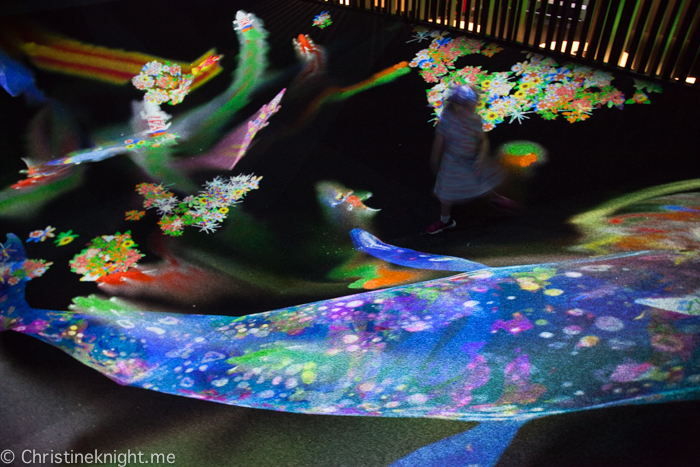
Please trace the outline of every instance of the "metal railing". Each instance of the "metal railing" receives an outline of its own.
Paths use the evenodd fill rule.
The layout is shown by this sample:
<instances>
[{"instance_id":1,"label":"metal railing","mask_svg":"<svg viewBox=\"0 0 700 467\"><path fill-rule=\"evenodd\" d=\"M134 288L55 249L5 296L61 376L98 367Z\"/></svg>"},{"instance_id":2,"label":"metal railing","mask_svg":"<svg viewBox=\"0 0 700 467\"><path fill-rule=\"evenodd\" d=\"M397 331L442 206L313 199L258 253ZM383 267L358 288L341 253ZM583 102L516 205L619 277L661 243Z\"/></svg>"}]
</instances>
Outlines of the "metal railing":
<instances>
[{"instance_id":1,"label":"metal railing","mask_svg":"<svg viewBox=\"0 0 700 467\"><path fill-rule=\"evenodd\" d=\"M475 35L492 38L532 48L546 49L550 54L563 55L620 68L653 78L672 80L699 86L695 79L700 73L700 61L697 56L700 49L700 0L417 0L325 0L327 3L401 16L413 21L440 24L448 28L468 31Z\"/></svg>"}]
</instances>

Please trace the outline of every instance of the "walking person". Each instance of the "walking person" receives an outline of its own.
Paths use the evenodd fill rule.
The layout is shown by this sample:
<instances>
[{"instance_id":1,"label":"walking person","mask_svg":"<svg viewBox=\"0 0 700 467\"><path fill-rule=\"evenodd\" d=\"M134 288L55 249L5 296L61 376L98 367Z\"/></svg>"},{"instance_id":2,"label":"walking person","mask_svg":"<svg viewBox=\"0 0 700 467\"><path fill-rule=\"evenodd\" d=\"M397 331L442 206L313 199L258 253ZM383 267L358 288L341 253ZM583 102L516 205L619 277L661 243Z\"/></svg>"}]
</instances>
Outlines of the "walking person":
<instances>
[{"instance_id":1,"label":"walking person","mask_svg":"<svg viewBox=\"0 0 700 467\"><path fill-rule=\"evenodd\" d=\"M489 192L505 180L506 174L499 164L489 156L489 141L483 130L482 118L475 112L479 99L479 95L475 88L469 85L455 87L447 98L446 106L437 125L430 161L431 168L437 176L434 192L441 204L440 219L427 229L427 234L435 234L456 226L456 221L450 216L453 204L464 203Z\"/></svg>"}]
</instances>

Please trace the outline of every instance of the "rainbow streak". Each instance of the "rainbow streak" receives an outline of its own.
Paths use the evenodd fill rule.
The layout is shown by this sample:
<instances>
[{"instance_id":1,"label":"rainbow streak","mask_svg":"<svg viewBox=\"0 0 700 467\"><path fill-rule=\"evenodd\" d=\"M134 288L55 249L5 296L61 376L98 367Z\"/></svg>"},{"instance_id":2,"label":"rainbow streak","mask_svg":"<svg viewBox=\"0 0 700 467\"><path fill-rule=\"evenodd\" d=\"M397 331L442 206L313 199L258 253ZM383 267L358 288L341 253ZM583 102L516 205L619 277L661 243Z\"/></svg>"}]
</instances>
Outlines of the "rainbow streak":
<instances>
[{"instance_id":1,"label":"rainbow streak","mask_svg":"<svg viewBox=\"0 0 700 467\"><path fill-rule=\"evenodd\" d=\"M369 78L350 86L340 88L336 87L329 88L311 102L302 115L300 121L305 121L318 111L319 107L329 101L338 101L346 99L358 93L379 85L390 82L410 72L411 69L408 66L408 62L402 61L375 74Z\"/></svg>"},{"instance_id":2,"label":"rainbow streak","mask_svg":"<svg viewBox=\"0 0 700 467\"><path fill-rule=\"evenodd\" d=\"M35 66L42 69L120 85L129 83L132 77L139 74L143 65L153 60L174 62L181 66L183 73L188 73L194 68L216 56L216 49L211 49L192 63L179 62L137 52L132 52L81 43L81 42L41 30L35 26L30 26L20 30L4 24L9 30L4 32L5 38L17 49L29 57ZM213 65L204 69L195 78L190 89L195 89L208 81L223 70L215 61Z\"/></svg>"},{"instance_id":3,"label":"rainbow streak","mask_svg":"<svg viewBox=\"0 0 700 467\"><path fill-rule=\"evenodd\" d=\"M259 83L263 81L268 62L267 57L268 46L267 41L268 32L263 28L262 22L252 14L247 14L253 26L244 31L234 28L237 34L240 47L237 67L233 75L234 79L230 86L221 94L206 104L197 108L174 120L171 129L181 135L183 139L180 148L183 152L189 150L198 150L203 146L211 146L220 136L220 132L224 127L238 111L251 102L251 94Z\"/></svg>"}]
</instances>

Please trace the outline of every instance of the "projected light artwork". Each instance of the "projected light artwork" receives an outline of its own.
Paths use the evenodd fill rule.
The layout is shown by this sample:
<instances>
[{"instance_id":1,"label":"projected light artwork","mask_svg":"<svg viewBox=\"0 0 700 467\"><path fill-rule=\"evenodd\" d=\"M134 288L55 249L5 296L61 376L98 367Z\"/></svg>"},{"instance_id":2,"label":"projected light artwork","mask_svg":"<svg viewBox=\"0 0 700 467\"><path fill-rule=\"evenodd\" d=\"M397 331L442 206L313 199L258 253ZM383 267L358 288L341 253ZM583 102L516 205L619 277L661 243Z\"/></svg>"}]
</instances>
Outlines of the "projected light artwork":
<instances>
[{"instance_id":1,"label":"projected light artwork","mask_svg":"<svg viewBox=\"0 0 700 467\"><path fill-rule=\"evenodd\" d=\"M368 417L381 417L391 441L402 443L396 427L402 417L428 424L454 422L450 437L422 434L417 443L369 465L416 466L495 466L523 424L538 418L608 407L700 400L700 180L682 166L662 174L662 157L678 162L681 152L659 151L661 129L633 126L665 102L668 116L684 104L669 86L626 77L534 53L521 54L498 44L406 23L406 18L375 15L367 24L352 10L299 9L296 19L274 2L232 3L202 21L201 10L182 20L162 9L162 24L131 15L133 37L111 38L50 19L12 24L0 31L0 85L12 116L0 144L9 163L0 193L0 214L7 239L0 246L0 330L24 334L1 333L2 377L42 394L63 411L102 383L115 397L85 404L92 412L98 404L125 403L160 411L195 418L200 413L221 415L222 425L247 417L294 417L334 424L361 416L357 430L373 434ZM452 87L472 83L482 94L477 108L487 132L504 123L500 139L490 134L492 162L514 186L498 186L499 193L532 198L520 203L490 191L455 213L457 226L441 235L423 235L416 227L436 211L429 160L434 129L425 124L424 80L430 111L437 122ZM50 368L25 363L42 355L74 378L64 401L43 389ZM108 419L96 436L109 448L119 443L104 434L124 427ZM212 34L183 37L183 28L204 24ZM239 455L259 456L256 449L270 440L254 439ZM475 177L484 176L484 159L473 160ZM483 134L475 132L464 145L481 144ZM1 397L28 401L19 389ZM319 441L332 465L338 454ZM279 435L292 426L272 418ZM118 423L130 423L115 404ZM160 420L150 421L143 430L159 429ZM280 465L304 465L281 456Z\"/></svg>"},{"instance_id":2,"label":"projected light artwork","mask_svg":"<svg viewBox=\"0 0 700 467\"><path fill-rule=\"evenodd\" d=\"M195 196L189 196L180 201L173 193L159 185L144 183L138 185L135 190L144 197L143 207L147 209L156 209L162 217L158 223L164 234L172 236L181 236L185 226L192 226L199 227L200 231L210 233L216 231L227 216L230 208L241 201L244 196L251 190L258 189L262 176L244 175L238 175L227 180L217 177L205 184L206 189ZM139 213L132 211L129 220L136 220L141 217Z\"/></svg>"},{"instance_id":3,"label":"projected light artwork","mask_svg":"<svg viewBox=\"0 0 700 467\"><path fill-rule=\"evenodd\" d=\"M328 11L324 11L315 17L313 21L313 26L315 26L321 29L322 29L332 24L331 16L330 15Z\"/></svg>"},{"instance_id":4,"label":"projected light artwork","mask_svg":"<svg viewBox=\"0 0 700 467\"><path fill-rule=\"evenodd\" d=\"M681 304L700 300L686 273L699 267L697 255L679 263L674 252L652 252L530 266L491 268L466 261L455 268L477 270L448 278L303 305L239 318L123 311L112 317L32 309L23 301L24 285L5 282L2 315L3 328L26 333L55 345L122 384L230 404L303 413L404 417L433 417L481 421L493 432L513 432L513 423L499 424L501 419L521 423L539 416L605 406L697 397L700 386L700 367L696 364L698 312ZM72 261L71 266L90 280L128 267L140 258L127 234L117 234L92 244ZM9 235L3 269L17 278L29 279L39 274L29 270L18 238ZM357 234L357 246L382 252L396 250L400 257L414 255L378 241L369 234ZM496 459L509 440L506 436L497 447L462 453L470 463ZM195 372L184 371L190 364L199 367ZM443 259L433 258L433 264L447 264ZM574 363L561 366L562 358Z\"/></svg>"},{"instance_id":5,"label":"projected light artwork","mask_svg":"<svg viewBox=\"0 0 700 467\"><path fill-rule=\"evenodd\" d=\"M615 79L611 73L576 64L559 65L555 60L540 54L527 53L527 60L514 64L509 71L491 72L479 66L456 67L455 62L459 57L475 54L490 56L500 50L493 45L484 47L484 41L464 37L450 38L437 34L430 34L433 39L428 49L420 50L410 63L411 67L419 68L421 76L427 83L437 83L427 91L428 101L437 120L441 115L446 94L452 87L465 84L474 84L483 94L478 110L484 122L484 131L489 131L505 121L512 123L516 121L521 124L533 113L548 121L562 116L571 124L589 119L594 109L605 107L622 109L624 104L649 103L647 92L662 92L661 86L637 82L637 92L627 100L622 92L610 83Z\"/></svg>"}]
</instances>

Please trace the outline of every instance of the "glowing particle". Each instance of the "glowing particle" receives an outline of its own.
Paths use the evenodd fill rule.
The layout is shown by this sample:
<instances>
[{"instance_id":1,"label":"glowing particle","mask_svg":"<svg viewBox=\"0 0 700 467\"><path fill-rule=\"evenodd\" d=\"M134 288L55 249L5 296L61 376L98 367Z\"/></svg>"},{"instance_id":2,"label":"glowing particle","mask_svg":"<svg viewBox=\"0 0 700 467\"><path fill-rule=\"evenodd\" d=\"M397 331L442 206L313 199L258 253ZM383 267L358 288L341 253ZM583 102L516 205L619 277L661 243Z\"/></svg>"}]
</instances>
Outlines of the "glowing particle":
<instances>
[{"instance_id":1,"label":"glowing particle","mask_svg":"<svg viewBox=\"0 0 700 467\"><path fill-rule=\"evenodd\" d=\"M408 399L407 399L409 403L414 405L418 405L426 403L429 399L427 395L420 393L409 396Z\"/></svg>"},{"instance_id":2,"label":"glowing particle","mask_svg":"<svg viewBox=\"0 0 700 467\"><path fill-rule=\"evenodd\" d=\"M577 344L577 347L581 347L588 348L597 345L600 339L597 336L589 335L581 338Z\"/></svg>"},{"instance_id":3,"label":"glowing particle","mask_svg":"<svg viewBox=\"0 0 700 467\"><path fill-rule=\"evenodd\" d=\"M564 333L568 335L576 335L581 333L583 329L579 326L568 326L563 329Z\"/></svg>"},{"instance_id":4,"label":"glowing particle","mask_svg":"<svg viewBox=\"0 0 700 467\"><path fill-rule=\"evenodd\" d=\"M595 326L602 330L610 332L614 332L622 330L624 327L624 323L619 319L615 317L611 316L605 316L596 318L595 322Z\"/></svg>"},{"instance_id":5,"label":"glowing particle","mask_svg":"<svg viewBox=\"0 0 700 467\"><path fill-rule=\"evenodd\" d=\"M227 378L223 378L219 379L213 380L211 384L216 387L222 387L226 385L229 381L229 379Z\"/></svg>"},{"instance_id":6,"label":"glowing particle","mask_svg":"<svg viewBox=\"0 0 700 467\"><path fill-rule=\"evenodd\" d=\"M564 293L564 291L560 289L548 289L543 292L543 293L548 296L558 296Z\"/></svg>"},{"instance_id":7,"label":"glowing particle","mask_svg":"<svg viewBox=\"0 0 700 467\"><path fill-rule=\"evenodd\" d=\"M344 336L343 337L343 341L344 343L349 344L353 343L359 340L359 337L356 335L346 335Z\"/></svg>"}]
</instances>

